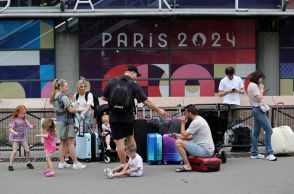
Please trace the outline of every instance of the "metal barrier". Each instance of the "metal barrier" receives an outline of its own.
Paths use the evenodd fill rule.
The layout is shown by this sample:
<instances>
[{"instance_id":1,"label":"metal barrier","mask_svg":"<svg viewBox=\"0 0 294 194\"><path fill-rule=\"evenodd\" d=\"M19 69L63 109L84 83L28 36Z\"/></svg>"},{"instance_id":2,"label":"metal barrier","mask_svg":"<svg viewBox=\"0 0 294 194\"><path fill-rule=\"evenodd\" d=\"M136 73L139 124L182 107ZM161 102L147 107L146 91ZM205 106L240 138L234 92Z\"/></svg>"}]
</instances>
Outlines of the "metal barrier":
<instances>
[{"instance_id":1,"label":"metal barrier","mask_svg":"<svg viewBox=\"0 0 294 194\"><path fill-rule=\"evenodd\" d=\"M51 110L41 110L39 111L27 111L27 118L30 123L38 125L35 129L28 129L27 138L28 143L30 147L31 151L38 151L43 150L43 145L40 138L36 137L36 134L40 133L41 125L41 118L53 118L55 113ZM268 113L272 126L274 127L278 125L289 125L294 130L294 106L286 106L282 108L272 107L271 111ZM0 111L0 151L12 151L12 143L8 140L9 134L9 124L11 120L12 111ZM240 121L237 123L240 123L253 127L253 119L251 111L251 107L240 107ZM146 116L147 118L150 117L158 116L157 112L152 112L148 114L149 109L144 111L143 108L138 108L137 116L140 117ZM165 109L169 114L174 115L179 115L180 117L183 107L178 106L176 107L166 107ZM264 134L262 130L258 141L263 145L264 138ZM220 147L232 147L232 144L224 144ZM20 148L18 150L20 158L22 155L22 151ZM205 107L205 104L198 106Z\"/></svg>"},{"instance_id":2,"label":"metal barrier","mask_svg":"<svg viewBox=\"0 0 294 194\"><path fill-rule=\"evenodd\" d=\"M276 127L282 125L286 125L290 126L293 131L294 129L294 106L285 106L281 105L283 106L273 106L271 110L271 121L272 127Z\"/></svg>"}]
</instances>

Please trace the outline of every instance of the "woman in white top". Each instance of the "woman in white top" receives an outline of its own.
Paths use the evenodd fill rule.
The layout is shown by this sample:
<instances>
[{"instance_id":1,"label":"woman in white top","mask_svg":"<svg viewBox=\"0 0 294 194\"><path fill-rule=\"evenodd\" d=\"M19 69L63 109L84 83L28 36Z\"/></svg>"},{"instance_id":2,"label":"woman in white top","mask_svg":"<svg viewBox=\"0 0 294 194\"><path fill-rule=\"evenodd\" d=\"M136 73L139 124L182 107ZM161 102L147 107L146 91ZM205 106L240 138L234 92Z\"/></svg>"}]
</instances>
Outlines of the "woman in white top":
<instances>
[{"instance_id":1,"label":"woman in white top","mask_svg":"<svg viewBox=\"0 0 294 194\"><path fill-rule=\"evenodd\" d=\"M85 132L94 132L95 130L94 124L93 123L94 111L92 108L94 105L93 97L92 93L88 91L86 81L84 80L80 80L77 82L76 91L77 89L77 94L75 94L76 101L79 106L83 111L81 113L81 118L84 119L85 122L81 121L80 124L85 130ZM83 123L85 123L85 126L83 126Z\"/></svg>"},{"instance_id":2,"label":"woman in white top","mask_svg":"<svg viewBox=\"0 0 294 194\"><path fill-rule=\"evenodd\" d=\"M270 160L271 161L276 161L277 159L273 154L273 152L271 144L271 136L273 132L271 125L266 113L262 111L260 107L260 103L263 101L264 89L263 80L266 76L260 71L255 71L252 76L250 80L251 81L248 87L247 91L250 103L252 107L252 112L254 120L254 123L252 139L251 156L250 158L255 159L261 159L265 157L264 155L258 153L258 140L260 132L260 129L263 128L265 132L265 137L264 144L265 142L266 159Z\"/></svg>"}]
</instances>

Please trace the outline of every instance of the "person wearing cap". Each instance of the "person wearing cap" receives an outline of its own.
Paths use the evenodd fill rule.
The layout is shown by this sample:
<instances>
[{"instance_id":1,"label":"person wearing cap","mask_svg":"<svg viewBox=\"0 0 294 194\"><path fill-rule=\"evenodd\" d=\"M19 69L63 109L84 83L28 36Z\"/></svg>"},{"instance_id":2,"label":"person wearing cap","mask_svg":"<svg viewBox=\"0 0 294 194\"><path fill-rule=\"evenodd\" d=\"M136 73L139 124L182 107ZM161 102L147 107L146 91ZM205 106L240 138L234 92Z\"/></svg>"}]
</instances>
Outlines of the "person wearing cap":
<instances>
[{"instance_id":1,"label":"person wearing cap","mask_svg":"<svg viewBox=\"0 0 294 194\"><path fill-rule=\"evenodd\" d=\"M127 137L128 146L132 145L137 146L134 137L134 120L135 122L134 114L134 110L127 112L123 112L123 113L110 110L109 117L110 126L112 130L112 135L115 140L116 145L119 158L121 167L126 164L125 140ZM168 114L162 109L153 104L144 93L141 87L135 82L137 78L141 76L136 66L128 66L125 70L125 74L114 78L109 81L104 91L103 92L102 99L107 101L110 103L111 101L112 93L119 83L118 84L117 80L127 80L131 87L133 92L130 92L130 95L133 95L133 99L137 98L136 99L138 103L142 103L157 113L162 116L168 116Z\"/></svg>"}]
</instances>

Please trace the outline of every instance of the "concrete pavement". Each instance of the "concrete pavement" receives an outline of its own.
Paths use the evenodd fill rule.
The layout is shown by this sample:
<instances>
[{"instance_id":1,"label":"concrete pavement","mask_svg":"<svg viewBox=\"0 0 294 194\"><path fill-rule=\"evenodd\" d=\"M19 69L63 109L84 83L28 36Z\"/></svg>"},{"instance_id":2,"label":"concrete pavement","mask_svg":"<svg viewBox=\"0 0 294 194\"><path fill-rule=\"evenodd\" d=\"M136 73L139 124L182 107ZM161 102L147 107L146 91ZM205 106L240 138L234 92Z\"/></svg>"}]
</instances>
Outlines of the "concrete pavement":
<instances>
[{"instance_id":1,"label":"concrete pavement","mask_svg":"<svg viewBox=\"0 0 294 194\"><path fill-rule=\"evenodd\" d=\"M82 193L82 194L105 193L118 193L122 194L137 193L143 194L147 193L158 194L167 193L172 194L187 193L211 194L215 193L220 194L290 194L294 193L294 157L279 157L277 162L271 162L264 159L234 158L229 158L226 164L222 164L221 171L209 173L195 172L178 173L174 172L178 165L168 165L150 166L144 163L144 177L133 177L108 179L103 173L103 169L107 167L113 167L119 163L104 164L103 162L93 163L87 164L87 168L82 170L64 169L56 169L56 176L47 178L42 175L46 162L33 163L36 169L32 170L26 168L25 163L14 163L15 171L11 172L7 170L8 162L0 162L0 194L8 194L12 193L17 194L53 194ZM58 162L54 162L55 168Z\"/></svg>"}]
</instances>

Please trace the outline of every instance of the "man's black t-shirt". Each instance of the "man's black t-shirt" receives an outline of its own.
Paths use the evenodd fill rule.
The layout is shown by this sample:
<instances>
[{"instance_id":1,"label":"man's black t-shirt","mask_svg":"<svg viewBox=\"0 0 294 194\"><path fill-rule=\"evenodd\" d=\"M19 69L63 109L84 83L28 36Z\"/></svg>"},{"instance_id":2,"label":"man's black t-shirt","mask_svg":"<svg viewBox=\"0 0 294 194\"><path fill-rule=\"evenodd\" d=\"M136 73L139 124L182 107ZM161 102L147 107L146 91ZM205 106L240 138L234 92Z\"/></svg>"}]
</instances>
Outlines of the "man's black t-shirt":
<instances>
[{"instance_id":1,"label":"man's black t-shirt","mask_svg":"<svg viewBox=\"0 0 294 194\"><path fill-rule=\"evenodd\" d=\"M147 97L144 93L141 87L133 81L132 80L129 76L125 75L123 75L116 78L122 79L126 79L131 82L130 83L133 89L133 98L137 100L138 103L143 102L148 99L147 98ZM112 112L110 109L109 121L112 122L123 122L125 123L134 121L134 116L133 111L129 113L118 113ZM104 91L103 92L103 96L109 100L113 87L114 89L114 84L116 84L116 83L113 79L109 81Z\"/></svg>"}]
</instances>

